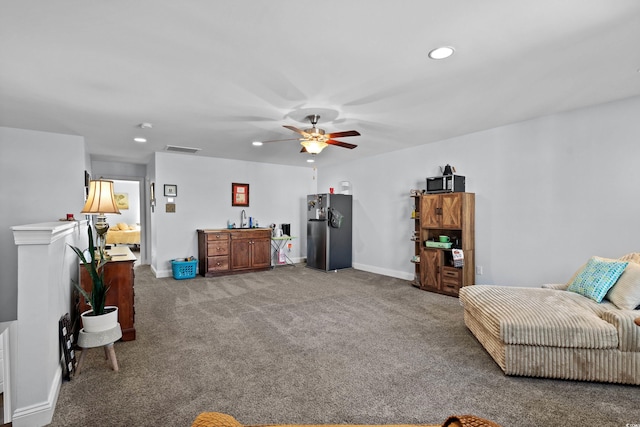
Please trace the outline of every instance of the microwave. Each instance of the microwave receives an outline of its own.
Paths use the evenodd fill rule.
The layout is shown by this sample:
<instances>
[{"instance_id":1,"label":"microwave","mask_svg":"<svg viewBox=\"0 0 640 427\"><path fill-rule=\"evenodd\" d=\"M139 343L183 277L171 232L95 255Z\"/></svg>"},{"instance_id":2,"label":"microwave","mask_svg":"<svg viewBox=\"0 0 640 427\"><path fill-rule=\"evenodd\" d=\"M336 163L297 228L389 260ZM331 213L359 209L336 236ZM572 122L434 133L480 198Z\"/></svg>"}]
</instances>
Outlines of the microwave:
<instances>
[{"instance_id":1,"label":"microwave","mask_svg":"<svg viewBox=\"0 0 640 427\"><path fill-rule=\"evenodd\" d=\"M446 175L444 176L432 177L426 178L426 189L425 193L430 194L437 193L460 192L465 192L465 177L460 175Z\"/></svg>"}]
</instances>

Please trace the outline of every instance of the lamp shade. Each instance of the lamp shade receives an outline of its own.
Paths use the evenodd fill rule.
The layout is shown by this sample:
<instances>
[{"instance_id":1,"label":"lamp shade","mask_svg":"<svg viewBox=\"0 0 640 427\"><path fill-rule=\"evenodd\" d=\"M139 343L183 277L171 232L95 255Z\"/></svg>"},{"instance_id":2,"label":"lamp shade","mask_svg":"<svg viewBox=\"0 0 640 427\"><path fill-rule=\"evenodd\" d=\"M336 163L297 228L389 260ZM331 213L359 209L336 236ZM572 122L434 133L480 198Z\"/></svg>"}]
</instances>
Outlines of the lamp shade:
<instances>
[{"instance_id":1,"label":"lamp shade","mask_svg":"<svg viewBox=\"0 0 640 427\"><path fill-rule=\"evenodd\" d=\"M90 180L89 194L86 202L81 212L87 214L121 214L117 206L113 191L113 181L103 180Z\"/></svg>"},{"instance_id":2,"label":"lamp shade","mask_svg":"<svg viewBox=\"0 0 640 427\"><path fill-rule=\"evenodd\" d=\"M301 141L301 145L305 148L308 153L313 154L317 154L321 152L324 148L328 146L326 142L313 139L309 140L305 139Z\"/></svg>"}]
</instances>

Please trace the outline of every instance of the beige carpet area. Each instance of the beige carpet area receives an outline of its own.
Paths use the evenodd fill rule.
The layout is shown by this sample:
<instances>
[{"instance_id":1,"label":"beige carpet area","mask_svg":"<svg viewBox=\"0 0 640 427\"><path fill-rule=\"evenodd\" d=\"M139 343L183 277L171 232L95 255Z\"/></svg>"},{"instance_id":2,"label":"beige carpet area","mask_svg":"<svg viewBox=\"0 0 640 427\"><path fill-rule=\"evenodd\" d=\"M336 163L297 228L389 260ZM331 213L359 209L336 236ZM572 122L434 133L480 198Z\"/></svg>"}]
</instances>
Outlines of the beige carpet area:
<instances>
[{"instance_id":1,"label":"beige carpet area","mask_svg":"<svg viewBox=\"0 0 640 427\"><path fill-rule=\"evenodd\" d=\"M201 411L216 411L230 414L244 424L296 423L313 424L331 423L394 424L442 423L451 414L474 414L506 426L583 426L618 427L640 422L640 388L632 386L505 376L464 325L458 299L422 291L401 280L352 269L331 273L318 272L300 265L261 272L207 279L200 277L191 280L155 279L146 265L135 268L136 341L115 343L120 372L110 371L100 351L89 351L82 374L62 384L52 426L104 425L109 426L188 426Z\"/></svg>"}]
</instances>

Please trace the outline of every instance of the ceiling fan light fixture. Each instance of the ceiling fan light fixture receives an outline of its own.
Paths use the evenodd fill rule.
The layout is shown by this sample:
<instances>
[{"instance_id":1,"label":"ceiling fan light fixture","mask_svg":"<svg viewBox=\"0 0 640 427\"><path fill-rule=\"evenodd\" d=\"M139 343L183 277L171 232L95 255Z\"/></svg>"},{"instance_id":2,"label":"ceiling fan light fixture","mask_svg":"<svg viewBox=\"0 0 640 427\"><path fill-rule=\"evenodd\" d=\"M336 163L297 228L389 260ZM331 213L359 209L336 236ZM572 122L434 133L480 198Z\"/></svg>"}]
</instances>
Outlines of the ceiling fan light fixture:
<instances>
[{"instance_id":1,"label":"ceiling fan light fixture","mask_svg":"<svg viewBox=\"0 0 640 427\"><path fill-rule=\"evenodd\" d=\"M324 148L328 146L326 142L314 140L310 140L304 139L305 140L301 140L301 145L305 148L308 153L313 154L317 154L321 152Z\"/></svg>"},{"instance_id":2,"label":"ceiling fan light fixture","mask_svg":"<svg viewBox=\"0 0 640 427\"><path fill-rule=\"evenodd\" d=\"M430 59L438 60L445 59L453 55L455 51L456 50L452 47L448 46L446 46L442 47L436 48L430 51L428 55Z\"/></svg>"}]
</instances>

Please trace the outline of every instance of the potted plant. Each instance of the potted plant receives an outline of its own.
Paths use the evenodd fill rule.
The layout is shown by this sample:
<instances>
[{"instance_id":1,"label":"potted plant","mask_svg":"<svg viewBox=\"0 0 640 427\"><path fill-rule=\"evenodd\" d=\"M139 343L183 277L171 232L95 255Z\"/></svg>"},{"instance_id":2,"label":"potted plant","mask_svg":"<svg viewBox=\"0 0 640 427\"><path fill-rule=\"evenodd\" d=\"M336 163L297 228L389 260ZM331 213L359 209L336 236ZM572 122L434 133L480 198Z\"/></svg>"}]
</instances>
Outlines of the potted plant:
<instances>
[{"instance_id":1,"label":"potted plant","mask_svg":"<svg viewBox=\"0 0 640 427\"><path fill-rule=\"evenodd\" d=\"M69 245L76 254L89 274L92 284L92 288L90 292L86 291L79 283L73 283L85 299L86 303L90 305L91 309L81 313L82 322L85 332L99 332L117 327L118 315L118 308L115 306L105 306L107 293L109 288L104 281L104 266L108 261L105 256L104 251L100 248L96 251L93 239L92 227L88 225L88 237L89 243L88 254L88 258L82 250L77 247Z\"/></svg>"}]
</instances>

